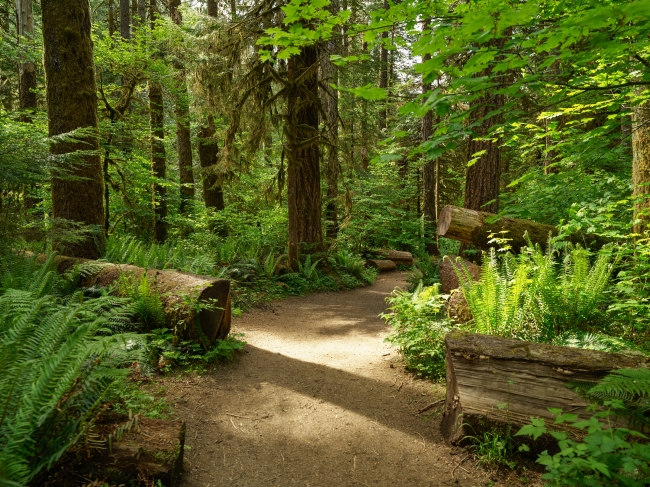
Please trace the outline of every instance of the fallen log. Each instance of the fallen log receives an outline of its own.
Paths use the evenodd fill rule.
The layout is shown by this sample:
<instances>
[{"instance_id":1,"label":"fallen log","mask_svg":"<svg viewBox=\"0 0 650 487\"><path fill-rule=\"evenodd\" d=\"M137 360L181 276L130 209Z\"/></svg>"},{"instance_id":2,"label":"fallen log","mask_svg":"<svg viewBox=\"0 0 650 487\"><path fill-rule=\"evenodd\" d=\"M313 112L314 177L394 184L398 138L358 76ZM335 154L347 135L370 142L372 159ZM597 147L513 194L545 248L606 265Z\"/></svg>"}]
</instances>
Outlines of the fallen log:
<instances>
[{"instance_id":1,"label":"fallen log","mask_svg":"<svg viewBox=\"0 0 650 487\"><path fill-rule=\"evenodd\" d=\"M167 487L176 487L181 485L181 476L183 471L185 432L185 421L169 421L136 417L131 420L126 416L118 415L111 415L99 419L94 425L92 431L96 443L102 444L101 448L90 448L85 451L72 451L67 453L32 485L42 485L46 487L79 485L79 479L102 480L96 485L161 485Z\"/></svg>"},{"instance_id":2,"label":"fallen log","mask_svg":"<svg viewBox=\"0 0 650 487\"><path fill-rule=\"evenodd\" d=\"M441 430L448 440L455 443L469 435L475 435L488 425L512 426L516 429L530 422L530 417L553 418L547 408L557 408L586 417L585 409L587 405L584 399L564 384L570 381L576 381L596 383L612 370L619 368L638 368L650 365L648 358L527 342L454 330L446 336L446 400Z\"/></svg>"},{"instance_id":3,"label":"fallen log","mask_svg":"<svg viewBox=\"0 0 650 487\"><path fill-rule=\"evenodd\" d=\"M393 271L397 269L397 267L394 261L390 260L369 259L366 263L368 267L372 267L376 269L380 272L386 272Z\"/></svg>"},{"instance_id":4,"label":"fallen log","mask_svg":"<svg viewBox=\"0 0 650 487\"><path fill-rule=\"evenodd\" d=\"M218 338L225 338L230 331L231 321L230 281L171 270L146 269L131 265L110 263L60 256L56 256L55 261L58 272L64 273L78 264L84 264L85 269L79 285L84 288L99 287L108 287L115 284L121 276L129 276L139 282L145 274L153 291L160 297L165 315L166 326L173 331L176 339L197 341L207 347ZM38 256L40 261L46 260L48 256Z\"/></svg>"},{"instance_id":5,"label":"fallen log","mask_svg":"<svg viewBox=\"0 0 650 487\"><path fill-rule=\"evenodd\" d=\"M397 265L413 265L414 260L412 255L410 252L391 250L381 249L374 252L384 260L389 260L393 261Z\"/></svg>"},{"instance_id":6,"label":"fallen log","mask_svg":"<svg viewBox=\"0 0 650 487\"><path fill-rule=\"evenodd\" d=\"M516 253L527 244L526 234L533 244L538 244L544 247L548 242L549 236L557 236L559 232L556 227L528 220L500 217L494 214L449 205L444 207L439 216L438 233L441 236L475 246L481 249L486 249L490 246L491 234L501 238L511 239L508 243ZM575 244L579 244L584 247L599 248L607 243L605 238L580 233L569 236L567 240Z\"/></svg>"}]
</instances>

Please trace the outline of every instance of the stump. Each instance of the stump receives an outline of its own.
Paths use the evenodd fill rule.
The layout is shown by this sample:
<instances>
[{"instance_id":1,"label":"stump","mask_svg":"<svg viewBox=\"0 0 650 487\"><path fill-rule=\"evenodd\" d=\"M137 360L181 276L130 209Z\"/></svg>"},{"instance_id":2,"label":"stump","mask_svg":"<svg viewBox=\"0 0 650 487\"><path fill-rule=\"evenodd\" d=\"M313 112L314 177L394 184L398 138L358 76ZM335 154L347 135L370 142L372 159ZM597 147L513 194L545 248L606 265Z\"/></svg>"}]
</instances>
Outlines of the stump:
<instances>
[{"instance_id":1,"label":"stump","mask_svg":"<svg viewBox=\"0 0 650 487\"><path fill-rule=\"evenodd\" d=\"M225 338L230 331L231 321L230 280L201 276L178 271L147 269L131 265L110 263L60 256L56 256L55 261L58 272L63 273L79 264L86 264L87 271L81 280L80 285L85 288L96 287L107 287L116 283L121 276L126 275L139 281L145 273L151 287L161 298L167 326L174 331L174 336L179 340L194 340L208 347L218 338ZM46 260L48 256L39 256L40 261Z\"/></svg>"},{"instance_id":2,"label":"stump","mask_svg":"<svg viewBox=\"0 0 650 487\"><path fill-rule=\"evenodd\" d=\"M511 425L516 429L530 422L530 417L553 418L547 408L558 408L587 418L585 400L565 385L568 381L576 381L596 383L615 368L637 368L650 365L648 358L527 342L459 331L455 331L446 335L446 361L447 391L444 414L441 428L445 437L454 444L466 436L478 433L485 424Z\"/></svg>"},{"instance_id":3,"label":"stump","mask_svg":"<svg viewBox=\"0 0 650 487\"><path fill-rule=\"evenodd\" d=\"M445 256L440 263L440 277L441 289L444 294L449 294L452 290L457 289L460 285L457 273L458 271L464 275L464 269L465 267L472 277L474 281L478 281L480 277L481 267L457 256Z\"/></svg>"},{"instance_id":4,"label":"stump","mask_svg":"<svg viewBox=\"0 0 650 487\"><path fill-rule=\"evenodd\" d=\"M380 273L383 272L393 271L397 269L395 262L391 260L385 260L371 259L366 262L367 266L377 269Z\"/></svg>"}]
</instances>

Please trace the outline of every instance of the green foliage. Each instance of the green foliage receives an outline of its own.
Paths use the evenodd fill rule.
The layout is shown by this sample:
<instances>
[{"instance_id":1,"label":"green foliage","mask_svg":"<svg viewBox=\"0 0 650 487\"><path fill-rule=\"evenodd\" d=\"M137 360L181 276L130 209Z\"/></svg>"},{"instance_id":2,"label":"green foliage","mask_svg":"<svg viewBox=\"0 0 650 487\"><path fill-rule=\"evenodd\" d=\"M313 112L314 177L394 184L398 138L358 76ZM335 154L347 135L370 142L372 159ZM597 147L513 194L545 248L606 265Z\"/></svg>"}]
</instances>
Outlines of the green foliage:
<instances>
[{"instance_id":1,"label":"green foliage","mask_svg":"<svg viewBox=\"0 0 650 487\"><path fill-rule=\"evenodd\" d=\"M165 324L165 316L162 302L159 296L151 286L147 272L144 272L138 281L133 275L126 274L122 274L116 283L116 287L119 294L124 297L130 298L132 302L131 308L138 323L144 332L159 328Z\"/></svg>"},{"instance_id":2,"label":"green foliage","mask_svg":"<svg viewBox=\"0 0 650 487\"><path fill-rule=\"evenodd\" d=\"M28 291L8 289L0 298L0 365L3 371L0 381L0 394L2 398L0 421L0 479L8 485L23 485L42 469L48 467L54 462L87 431L99 410L103 396L110 385L118 378L124 376L124 371L115 367L133 360L133 355L128 353L128 343L137 337L128 335L110 336L110 324L115 317L128 312L127 301L109 297L87 300L79 293L61 301L50 295L39 297Z\"/></svg>"},{"instance_id":3,"label":"green foliage","mask_svg":"<svg viewBox=\"0 0 650 487\"><path fill-rule=\"evenodd\" d=\"M227 362L233 360L236 351L244 349L245 342L241 340L242 335L231 334L224 339L218 340L206 351L199 343L185 340L175 345L172 331L165 328L152 330L148 343L149 363L159 370L167 372L176 367L202 367L219 362Z\"/></svg>"},{"instance_id":4,"label":"green foliage","mask_svg":"<svg viewBox=\"0 0 650 487\"><path fill-rule=\"evenodd\" d=\"M612 272L611 250L606 248L599 252L593 265L589 261L589 252L579 247L565 249L561 264L557 260L558 252L552 249L544 253L537 247L527 249L516 257L509 253L499 257L493 249L484 259L480 281L474 282L468 271L464 269L458 273L462 288L473 316L472 327L476 332L549 343L561 339L566 331L601 332L603 324L603 304L606 298L605 291Z\"/></svg>"},{"instance_id":5,"label":"green foliage","mask_svg":"<svg viewBox=\"0 0 650 487\"><path fill-rule=\"evenodd\" d=\"M391 344L398 346L408 368L415 371L420 376L432 379L439 379L445 376L445 354L444 337L452 328L451 322L445 315L444 307L449 296L440 294L438 285L424 287L420 283L413 293L398 291L388 298L389 312L381 315L394 330L387 339Z\"/></svg>"},{"instance_id":6,"label":"green foliage","mask_svg":"<svg viewBox=\"0 0 650 487\"><path fill-rule=\"evenodd\" d=\"M415 289L421 282L423 286L431 286L440 281L440 271L438 265L434 265L429 255L425 253L420 253L416 257L412 271L407 278L410 290Z\"/></svg>"},{"instance_id":7,"label":"green foliage","mask_svg":"<svg viewBox=\"0 0 650 487\"><path fill-rule=\"evenodd\" d=\"M515 451L515 445L511 438L510 434L504 434L496 430L492 430L477 436L468 436L464 437L472 443L470 447L477 459L477 464L490 468L497 468L503 466L513 468L517 464L512 460L512 456Z\"/></svg>"},{"instance_id":8,"label":"green foliage","mask_svg":"<svg viewBox=\"0 0 650 487\"><path fill-rule=\"evenodd\" d=\"M303 262L299 262L299 273L305 280L309 281L313 279L318 276L318 272L317 267L322 259L319 259L312 262L312 256L308 254Z\"/></svg>"}]
</instances>

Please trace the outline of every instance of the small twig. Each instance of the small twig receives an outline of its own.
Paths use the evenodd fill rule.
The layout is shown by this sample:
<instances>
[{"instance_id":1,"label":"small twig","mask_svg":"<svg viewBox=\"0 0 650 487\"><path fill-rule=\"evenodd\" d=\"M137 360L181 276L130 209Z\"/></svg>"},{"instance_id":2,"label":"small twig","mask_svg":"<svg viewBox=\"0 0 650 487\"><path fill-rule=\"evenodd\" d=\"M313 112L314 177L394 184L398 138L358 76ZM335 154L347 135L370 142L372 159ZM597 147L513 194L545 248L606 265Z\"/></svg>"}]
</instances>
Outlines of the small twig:
<instances>
[{"instance_id":1,"label":"small twig","mask_svg":"<svg viewBox=\"0 0 650 487\"><path fill-rule=\"evenodd\" d=\"M232 417L251 420L254 418L252 418L239 415L237 415L229 413L225 412L227 413L222 413L224 414Z\"/></svg>"},{"instance_id":2,"label":"small twig","mask_svg":"<svg viewBox=\"0 0 650 487\"><path fill-rule=\"evenodd\" d=\"M458 463L456 465L452 471L452 478L454 477L454 473L458 467L459 468L460 468L469 474L470 472L460 465L470 456L467 456L464 458Z\"/></svg>"},{"instance_id":3,"label":"small twig","mask_svg":"<svg viewBox=\"0 0 650 487\"><path fill-rule=\"evenodd\" d=\"M235 429L238 429L234 423L231 417L231 423Z\"/></svg>"},{"instance_id":4,"label":"small twig","mask_svg":"<svg viewBox=\"0 0 650 487\"><path fill-rule=\"evenodd\" d=\"M444 403L445 401L445 399L441 399L439 400L434 402L423 408L418 411L418 414L420 414L429 410L440 404Z\"/></svg>"},{"instance_id":5,"label":"small twig","mask_svg":"<svg viewBox=\"0 0 650 487\"><path fill-rule=\"evenodd\" d=\"M352 476L352 480L353 480L367 487L370 487L366 483L359 480L353 477Z\"/></svg>"},{"instance_id":6,"label":"small twig","mask_svg":"<svg viewBox=\"0 0 650 487\"><path fill-rule=\"evenodd\" d=\"M403 380L397 390L399 392L403 386L404 383Z\"/></svg>"}]
</instances>

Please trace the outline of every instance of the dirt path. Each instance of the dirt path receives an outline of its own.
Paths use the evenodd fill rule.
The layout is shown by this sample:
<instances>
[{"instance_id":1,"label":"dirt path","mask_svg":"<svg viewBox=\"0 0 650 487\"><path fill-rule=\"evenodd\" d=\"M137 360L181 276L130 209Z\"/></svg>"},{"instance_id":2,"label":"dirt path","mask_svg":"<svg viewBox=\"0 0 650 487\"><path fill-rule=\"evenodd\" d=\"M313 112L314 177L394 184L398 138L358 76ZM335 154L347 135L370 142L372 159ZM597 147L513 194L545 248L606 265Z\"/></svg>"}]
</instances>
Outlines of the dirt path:
<instances>
[{"instance_id":1,"label":"dirt path","mask_svg":"<svg viewBox=\"0 0 650 487\"><path fill-rule=\"evenodd\" d=\"M246 349L233 363L201 377L166 379L167 396L176 406L177 415L187 422L187 443L185 487L239 486L417 486L477 486L486 484L486 475L474 466L464 450L449 449L439 434L439 409L419 416L416 411L444 396L442 388L413 378L398 362L397 351L383 341L389 330L378 316L385 308L384 298L398 285L404 285L402 273L381 275L373 286L347 292L321 293L274 303L265 309L248 312L235 321L236 331L245 332Z\"/></svg>"}]
</instances>

